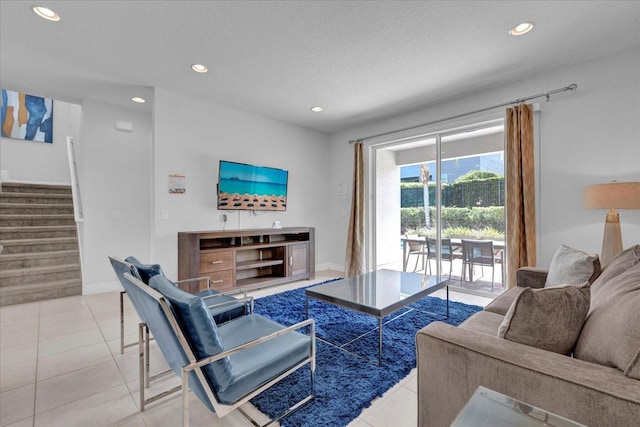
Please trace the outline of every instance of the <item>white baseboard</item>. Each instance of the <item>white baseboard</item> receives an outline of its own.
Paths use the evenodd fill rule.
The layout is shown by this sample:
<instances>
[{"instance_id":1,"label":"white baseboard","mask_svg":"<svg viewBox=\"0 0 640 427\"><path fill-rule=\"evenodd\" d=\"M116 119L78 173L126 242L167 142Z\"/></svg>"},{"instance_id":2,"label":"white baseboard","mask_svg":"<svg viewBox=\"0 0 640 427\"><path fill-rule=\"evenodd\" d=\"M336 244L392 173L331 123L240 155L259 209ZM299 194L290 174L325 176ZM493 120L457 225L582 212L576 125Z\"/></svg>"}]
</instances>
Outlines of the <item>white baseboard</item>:
<instances>
[{"instance_id":1,"label":"white baseboard","mask_svg":"<svg viewBox=\"0 0 640 427\"><path fill-rule=\"evenodd\" d=\"M316 264L316 272L321 271L329 270L336 271L345 271L344 265L342 265L334 263L324 263L320 264Z\"/></svg>"}]
</instances>

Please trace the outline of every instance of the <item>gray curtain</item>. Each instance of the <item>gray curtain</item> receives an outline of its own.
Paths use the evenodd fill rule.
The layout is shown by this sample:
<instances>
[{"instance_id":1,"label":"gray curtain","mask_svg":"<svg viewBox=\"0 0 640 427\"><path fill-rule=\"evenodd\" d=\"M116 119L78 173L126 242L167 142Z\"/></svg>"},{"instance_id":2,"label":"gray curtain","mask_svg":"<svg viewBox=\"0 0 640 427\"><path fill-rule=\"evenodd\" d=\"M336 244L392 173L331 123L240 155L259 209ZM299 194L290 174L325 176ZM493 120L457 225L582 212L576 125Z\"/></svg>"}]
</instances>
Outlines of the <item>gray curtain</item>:
<instances>
[{"instance_id":1,"label":"gray curtain","mask_svg":"<svg viewBox=\"0 0 640 427\"><path fill-rule=\"evenodd\" d=\"M507 265L506 284L508 289L516 286L516 270L523 266L536 266L535 204L534 160L533 137L533 110L531 104L522 104L506 110L506 159L507 163L506 196L506 209Z\"/></svg>"},{"instance_id":2,"label":"gray curtain","mask_svg":"<svg viewBox=\"0 0 640 427\"><path fill-rule=\"evenodd\" d=\"M348 232L345 262L345 271L346 277L354 276L365 272L365 256L364 233L365 229L364 218L365 199L364 190L364 166L363 145L362 141L358 141L354 145L353 189L350 218Z\"/></svg>"}]
</instances>

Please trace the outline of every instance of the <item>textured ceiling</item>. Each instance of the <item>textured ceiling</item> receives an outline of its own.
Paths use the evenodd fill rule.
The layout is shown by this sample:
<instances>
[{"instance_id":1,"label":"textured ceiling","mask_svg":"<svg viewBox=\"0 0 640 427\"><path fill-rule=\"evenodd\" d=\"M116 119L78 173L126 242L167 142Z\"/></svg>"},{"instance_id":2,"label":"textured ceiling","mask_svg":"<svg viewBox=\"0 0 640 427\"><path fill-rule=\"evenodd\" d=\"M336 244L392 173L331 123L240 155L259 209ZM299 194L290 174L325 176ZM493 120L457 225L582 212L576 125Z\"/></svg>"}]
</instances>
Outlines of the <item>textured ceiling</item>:
<instances>
[{"instance_id":1,"label":"textured ceiling","mask_svg":"<svg viewBox=\"0 0 640 427\"><path fill-rule=\"evenodd\" d=\"M640 46L640 1L224 1L41 1L63 17L57 24L39 19L30 9L33 1L1 1L0 6L0 80L5 87L76 103L86 99L150 110L150 105L136 106L128 100L132 96L152 97L154 86L325 132L331 132L448 99L545 70L603 56ZM537 23L533 32L518 38L507 35L509 28L525 19ZM210 72L200 76L189 69L194 62L208 65ZM326 110L320 114L309 111L312 105L322 105Z\"/></svg>"}]
</instances>

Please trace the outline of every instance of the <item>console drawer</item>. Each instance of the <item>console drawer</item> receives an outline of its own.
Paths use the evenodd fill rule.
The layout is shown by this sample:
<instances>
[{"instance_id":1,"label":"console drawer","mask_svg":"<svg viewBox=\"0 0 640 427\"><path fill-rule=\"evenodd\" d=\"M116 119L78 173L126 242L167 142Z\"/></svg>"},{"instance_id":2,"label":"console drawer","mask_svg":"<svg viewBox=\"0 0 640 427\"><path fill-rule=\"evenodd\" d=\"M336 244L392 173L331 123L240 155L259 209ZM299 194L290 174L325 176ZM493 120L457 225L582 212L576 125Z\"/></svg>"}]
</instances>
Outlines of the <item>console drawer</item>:
<instances>
[{"instance_id":1,"label":"console drawer","mask_svg":"<svg viewBox=\"0 0 640 427\"><path fill-rule=\"evenodd\" d=\"M201 251L200 258L200 273L204 275L209 275L204 273L214 272L218 271L229 270L233 268L233 251L225 251L221 252L216 252L202 253Z\"/></svg>"},{"instance_id":2,"label":"console drawer","mask_svg":"<svg viewBox=\"0 0 640 427\"><path fill-rule=\"evenodd\" d=\"M224 271L214 272L207 274L211 279L211 289L220 291L232 289L234 285L232 270L226 270Z\"/></svg>"}]
</instances>

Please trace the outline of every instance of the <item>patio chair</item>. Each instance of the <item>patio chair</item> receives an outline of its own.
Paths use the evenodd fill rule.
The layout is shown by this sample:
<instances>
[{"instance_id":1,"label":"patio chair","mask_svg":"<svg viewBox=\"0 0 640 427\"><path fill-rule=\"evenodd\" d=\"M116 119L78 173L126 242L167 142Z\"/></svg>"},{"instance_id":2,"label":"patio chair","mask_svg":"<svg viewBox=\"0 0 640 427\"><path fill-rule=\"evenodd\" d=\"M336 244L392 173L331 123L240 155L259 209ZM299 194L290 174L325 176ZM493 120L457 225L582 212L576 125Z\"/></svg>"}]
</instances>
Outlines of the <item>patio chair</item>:
<instances>
[{"instance_id":1,"label":"patio chair","mask_svg":"<svg viewBox=\"0 0 640 427\"><path fill-rule=\"evenodd\" d=\"M425 264L426 256L428 255L427 250L426 240L416 237L410 238L409 236L405 236L405 239L414 239L412 240L407 240L408 250L406 257L405 264L407 266L411 255L416 255L416 262L413 271L417 271L418 263L422 258L422 267L423 271L426 267ZM419 240L425 240L423 241L417 241Z\"/></svg>"},{"instance_id":2,"label":"patio chair","mask_svg":"<svg viewBox=\"0 0 640 427\"><path fill-rule=\"evenodd\" d=\"M461 276L461 284L466 278L466 271L468 268L469 277L469 281L473 282L473 272L476 265L480 265L483 269L484 275L484 267L488 266L492 268L492 272L491 291L493 292L495 277L495 265L497 260L503 264L503 251L494 249L493 241L489 240L471 240L461 239L462 257L463 262Z\"/></svg>"},{"instance_id":3,"label":"patio chair","mask_svg":"<svg viewBox=\"0 0 640 427\"><path fill-rule=\"evenodd\" d=\"M125 288L132 298L140 302L141 313L158 346L172 370L182 380L183 427L189 424L189 388L205 406L220 418L237 409L254 424L258 425L240 406L304 366L309 365L311 373L310 394L299 401L269 423L277 421L314 399L315 351L315 322L311 319L286 327L259 315L252 313L217 326L205 300L212 298L194 295L183 291L162 275L152 277L148 286L129 273L125 273ZM145 399L143 381L143 362L140 358L140 410L144 411L146 405L168 395L172 390ZM299 329L310 329L310 336L295 331ZM142 325L139 325L139 337L142 338ZM242 299L251 304L252 297ZM143 345L140 338L139 347Z\"/></svg>"},{"instance_id":4,"label":"patio chair","mask_svg":"<svg viewBox=\"0 0 640 427\"><path fill-rule=\"evenodd\" d=\"M450 238L442 238L440 241L440 254L441 260L448 261L450 265L449 274L449 280L451 279L453 260L456 255L454 252ZM437 238L427 238L427 262L430 275L431 273L431 259L437 260Z\"/></svg>"}]
</instances>

